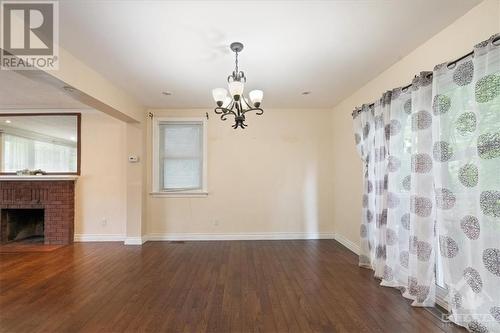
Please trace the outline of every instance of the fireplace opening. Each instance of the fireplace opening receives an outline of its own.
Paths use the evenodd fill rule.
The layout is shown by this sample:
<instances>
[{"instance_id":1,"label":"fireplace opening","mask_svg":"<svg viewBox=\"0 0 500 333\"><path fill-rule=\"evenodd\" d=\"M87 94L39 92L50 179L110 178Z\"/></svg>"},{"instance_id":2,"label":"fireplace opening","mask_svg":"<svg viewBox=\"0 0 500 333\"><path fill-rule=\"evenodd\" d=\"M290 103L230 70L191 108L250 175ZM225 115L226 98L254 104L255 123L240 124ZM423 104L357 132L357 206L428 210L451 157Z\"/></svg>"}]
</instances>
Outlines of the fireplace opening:
<instances>
[{"instance_id":1,"label":"fireplace opening","mask_svg":"<svg viewBox=\"0 0 500 333\"><path fill-rule=\"evenodd\" d=\"M2 209L0 218L1 236L1 244L20 241L33 243L44 242L44 209Z\"/></svg>"}]
</instances>

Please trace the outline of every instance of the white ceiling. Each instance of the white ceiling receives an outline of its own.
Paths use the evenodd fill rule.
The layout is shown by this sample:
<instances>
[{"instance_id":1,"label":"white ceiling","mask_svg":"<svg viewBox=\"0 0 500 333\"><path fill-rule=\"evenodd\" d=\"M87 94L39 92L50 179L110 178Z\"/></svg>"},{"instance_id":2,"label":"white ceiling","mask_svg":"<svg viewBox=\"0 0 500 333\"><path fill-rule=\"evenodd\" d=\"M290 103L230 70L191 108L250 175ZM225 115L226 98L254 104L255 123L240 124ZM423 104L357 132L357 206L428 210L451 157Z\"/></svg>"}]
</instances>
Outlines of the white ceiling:
<instances>
[{"instance_id":1,"label":"white ceiling","mask_svg":"<svg viewBox=\"0 0 500 333\"><path fill-rule=\"evenodd\" d=\"M257 88L264 89L264 107L298 108L303 107L331 107L479 3L479 0L438 0L301 1L86 1L69 0L60 2L60 44L147 106L175 108L212 107L211 88L226 85L226 77L232 72L234 59L227 46L234 41L242 41L246 46L240 56L240 68L246 73L248 80L246 91ZM173 91L173 96L163 96L161 91ZM309 96L301 96L302 91L313 91ZM381 92L392 87L380 87ZM414 73L408 73L409 82Z\"/></svg>"}]
</instances>

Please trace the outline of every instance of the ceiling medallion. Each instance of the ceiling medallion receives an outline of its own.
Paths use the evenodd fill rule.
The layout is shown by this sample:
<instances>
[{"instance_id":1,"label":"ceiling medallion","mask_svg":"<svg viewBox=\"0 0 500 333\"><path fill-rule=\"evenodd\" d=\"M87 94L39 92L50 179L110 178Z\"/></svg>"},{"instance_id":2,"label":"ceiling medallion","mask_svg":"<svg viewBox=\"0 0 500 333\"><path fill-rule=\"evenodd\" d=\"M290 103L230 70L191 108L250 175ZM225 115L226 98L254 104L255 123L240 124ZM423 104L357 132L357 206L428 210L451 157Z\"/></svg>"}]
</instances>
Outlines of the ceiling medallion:
<instances>
[{"instance_id":1,"label":"ceiling medallion","mask_svg":"<svg viewBox=\"0 0 500 333\"><path fill-rule=\"evenodd\" d=\"M235 53L235 69L231 75L227 77L228 85L228 91L224 88L217 88L212 90L212 94L217 106L214 110L216 114L221 114L221 119L225 121L229 115L234 115L235 123L232 127L235 129L239 127L243 129L247 126L245 123L245 114L250 111L257 111L256 115L262 115L264 111L260 106L263 98L263 90L253 90L249 92L249 97L250 101L243 95L244 85L246 82L246 78L243 71L239 71L238 64L238 53L243 50L243 44L239 42L233 42L230 46L231 50Z\"/></svg>"}]
</instances>

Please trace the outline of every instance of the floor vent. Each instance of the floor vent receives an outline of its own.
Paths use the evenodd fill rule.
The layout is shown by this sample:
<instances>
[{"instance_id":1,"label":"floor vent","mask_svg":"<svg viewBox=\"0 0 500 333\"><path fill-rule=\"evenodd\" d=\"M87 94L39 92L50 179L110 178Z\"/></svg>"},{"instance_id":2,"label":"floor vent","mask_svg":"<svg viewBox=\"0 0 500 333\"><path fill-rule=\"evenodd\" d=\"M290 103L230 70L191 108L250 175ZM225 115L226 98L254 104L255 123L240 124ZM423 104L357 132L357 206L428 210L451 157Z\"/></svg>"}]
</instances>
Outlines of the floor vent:
<instances>
[{"instance_id":1,"label":"floor vent","mask_svg":"<svg viewBox=\"0 0 500 333\"><path fill-rule=\"evenodd\" d=\"M432 314L434 317L438 318L441 322L445 323L449 323L449 319L448 319L450 314L447 310L440 306L436 304L434 307L425 307L425 310Z\"/></svg>"}]
</instances>

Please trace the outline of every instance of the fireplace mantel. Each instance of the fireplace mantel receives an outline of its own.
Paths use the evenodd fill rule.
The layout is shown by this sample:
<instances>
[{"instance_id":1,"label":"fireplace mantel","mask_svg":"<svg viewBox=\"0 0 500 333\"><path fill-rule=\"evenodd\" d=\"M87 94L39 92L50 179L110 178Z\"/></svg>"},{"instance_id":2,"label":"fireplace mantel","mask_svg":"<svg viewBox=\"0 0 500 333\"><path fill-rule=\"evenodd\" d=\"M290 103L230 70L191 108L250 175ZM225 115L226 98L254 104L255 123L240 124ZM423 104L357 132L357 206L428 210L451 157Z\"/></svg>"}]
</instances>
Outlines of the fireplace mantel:
<instances>
[{"instance_id":1,"label":"fireplace mantel","mask_svg":"<svg viewBox=\"0 0 500 333\"><path fill-rule=\"evenodd\" d=\"M63 180L72 181L76 181L79 177L75 175L33 175L26 176L12 175L0 175L0 181L4 180L7 181L65 181Z\"/></svg>"}]
</instances>

